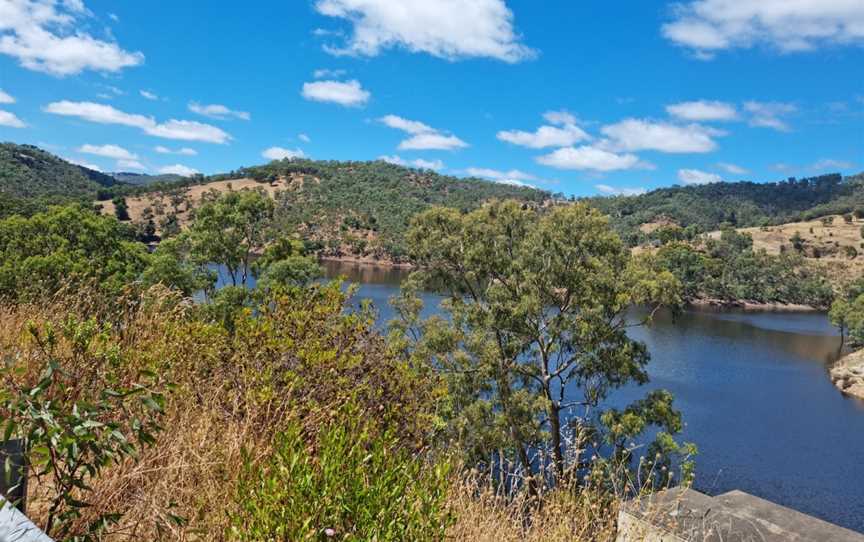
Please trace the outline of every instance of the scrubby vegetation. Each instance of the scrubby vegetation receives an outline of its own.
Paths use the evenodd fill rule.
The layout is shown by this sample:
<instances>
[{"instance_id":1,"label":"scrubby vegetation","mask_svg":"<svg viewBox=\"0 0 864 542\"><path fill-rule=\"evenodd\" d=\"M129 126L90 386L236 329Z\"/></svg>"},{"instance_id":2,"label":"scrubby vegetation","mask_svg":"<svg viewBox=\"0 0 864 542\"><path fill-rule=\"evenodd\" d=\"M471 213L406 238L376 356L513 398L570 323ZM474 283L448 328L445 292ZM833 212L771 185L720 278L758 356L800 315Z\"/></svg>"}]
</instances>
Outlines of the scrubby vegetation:
<instances>
[{"instance_id":1,"label":"scrubby vegetation","mask_svg":"<svg viewBox=\"0 0 864 542\"><path fill-rule=\"evenodd\" d=\"M633 245L645 239L639 229L641 225L659 220L670 221L682 227L694 227L699 233L717 230L724 226L749 227L780 224L812 219L827 215L851 213L864 208L864 176L860 175L844 178L839 173L810 178L791 179L774 183L739 182L663 188L635 196L590 198L588 202L610 216L620 233Z\"/></svg>"},{"instance_id":2,"label":"scrubby vegetation","mask_svg":"<svg viewBox=\"0 0 864 542\"><path fill-rule=\"evenodd\" d=\"M516 202L492 203L470 213L436 207L415 219L406 237L419 272L396 302L401 317L384 336L368 307L354 308L341 284L311 284L302 243L276 235L272 223L273 201L255 191L220 195L200 208L190 229L148 254L126 226L78 207L56 208L28 219L7 219L4 250L18 263L41 258L45 243L55 247L60 264L46 268L41 286L0 302L0 350L3 356L0 416L4 438L23 438L31 463L28 514L57 540L440 540L451 538L510 540L607 540L614 537L614 517L621 499L689 477L690 448L671 439L682 425L668 393L655 391L625 409L610 409L602 399L616 387L647 382L645 346L624 335L623 311L631 302L675 303L679 284L671 274L632 257L602 216L581 204L542 211ZM421 320L413 286L423 285L448 291L450 319ZM204 259L232 265L238 282L194 302L189 296L210 279ZM82 223L68 234L51 227L31 245L22 244L24 233L74 217ZM581 393L571 398L557 395L563 383ZM250 264L248 255L263 248L260 260ZM121 265L132 254L136 266Z\"/></svg>"},{"instance_id":3,"label":"scrubby vegetation","mask_svg":"<svg viewBox=\"0 0 864 542\"><path fill-rule=\"evenodd\" d=\"M659 247L653 255L659 265L670 270L683 285L685 298L689 300L709 299L728 304L743 302L770 304L774 303L807 305L819 308L827 308L833 297L832 288L823 274L806 263L799 253L791 251L777 255L769 255L763 250L754 250L752 238L727 227L718 238L702 238L689 242L671 237L669 242Z\"/></svg>"}]
</instances>

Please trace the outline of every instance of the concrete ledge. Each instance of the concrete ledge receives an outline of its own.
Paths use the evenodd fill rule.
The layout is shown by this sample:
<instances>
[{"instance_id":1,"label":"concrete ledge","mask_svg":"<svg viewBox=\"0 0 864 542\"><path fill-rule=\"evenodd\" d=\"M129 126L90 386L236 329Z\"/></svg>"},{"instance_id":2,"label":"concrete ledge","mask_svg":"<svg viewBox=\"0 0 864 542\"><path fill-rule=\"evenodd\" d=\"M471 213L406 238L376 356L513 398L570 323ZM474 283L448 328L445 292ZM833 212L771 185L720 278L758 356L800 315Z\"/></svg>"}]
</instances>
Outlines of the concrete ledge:
<instances>
[{"instance_id":1,"label":"concrete ledge","mask_svg":"<svg viewBox=\"0 0 864 542\"><path fill-rule=\"evenodd\" d=\"M734 491L715 497L710 497L696 491L682 488L673 488L625 505L619 514L617 542L703 542L799 542L808 541L831 542L864 542L864 535L832 524L740 491Z\"/></svg>"}]
</instances>

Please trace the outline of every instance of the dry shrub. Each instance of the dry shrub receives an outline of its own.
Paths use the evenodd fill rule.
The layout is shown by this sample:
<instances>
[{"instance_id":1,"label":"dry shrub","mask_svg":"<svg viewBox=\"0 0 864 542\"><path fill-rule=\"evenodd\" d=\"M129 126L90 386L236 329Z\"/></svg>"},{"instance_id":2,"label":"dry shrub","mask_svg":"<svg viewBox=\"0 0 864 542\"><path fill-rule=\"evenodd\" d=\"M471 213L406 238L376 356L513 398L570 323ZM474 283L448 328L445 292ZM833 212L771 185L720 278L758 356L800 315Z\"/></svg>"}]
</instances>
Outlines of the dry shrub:
<instances>
[{"instance_id":1,"label":"dry shrub","mask_svg":"<svg viewBox=\"0 0 864 542\"><path fill-rule=\"evenodd\" d=\"M227 537L231 514L236 511L234 488L243 465L243 449L250 451L253 461L269 456L276 436L291 420L311 435L349 403L365 418L396 429L399 442L416 453L428 445L430 409L435 391L428 380L390 355L382 338L371 328L374 320L369 313L344 313L346 297L337 284L303 291L286 292L238 315L234 333L199 319L194 306L161 289L112 301L90 298L87 292L61 295L47 303L0 307L0 349L34 374L38 369L32 343L23 339L27 326L61 322L70 315L94 318L112 329L110 340L131 373L146 367L176 385L168 399L155 445L145 448L139 456L110 466L89 482L93 490L84 496L91 507L85 508L76 528L81 532L90 521L109 511L121 514L120 520L100 537L106 540L219 540ZM28 511L38 526L46 520L44 501L51 488L31 482ZM84 367L63 367L71 372L84 372Z\"/></svg>"},{"instance_id":2,"label":"dry shrub","mask_svg":"<svg viewBox=\"0 0 864 542\"><path fill-rule=\"evenodd\" d=\"M576 485L558 487L533 498L524 490L509 494L495 490L493 485L484 476L469 474L456 480L450 493L449 504L456 521L448 530L448 539L496 542L526 541L551 542L607 541L615 538L617 513L621 501L606 490L589 486L583 487Z\"/></svg>"}]
</instances>

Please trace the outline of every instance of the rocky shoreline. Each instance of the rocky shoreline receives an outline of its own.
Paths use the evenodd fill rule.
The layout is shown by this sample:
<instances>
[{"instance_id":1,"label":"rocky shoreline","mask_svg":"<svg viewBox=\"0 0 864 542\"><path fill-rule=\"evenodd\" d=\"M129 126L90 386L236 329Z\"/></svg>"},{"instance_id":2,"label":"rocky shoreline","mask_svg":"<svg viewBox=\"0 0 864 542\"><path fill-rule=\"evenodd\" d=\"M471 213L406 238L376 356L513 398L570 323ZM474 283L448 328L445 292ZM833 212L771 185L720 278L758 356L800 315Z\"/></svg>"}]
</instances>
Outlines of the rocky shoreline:
<instances>
[{"instance_id":1,"label":"rocky shoreline","mask_svg":"<svg viewBox=\"0 0 864 542\"><path fill-rule=\"evenodd\" d=\"M831 379L835 386L843 392L849 395L864 399L864 349L849 354L838 361L830 370Z\"/></svg>"},{"instance_id":2,"label":"rocky shoreline","mask_svg":"<svg viewBox=\"0 0 864 542\"><path fill-rule=\"evenodd\" d=\"M747 311L760 312L821 312L825 309L821 309L809 305L797 304L771 303L762 303L745 300L732 301L706 298L696 298L688 301L688 305L695 308L699 308L723 310L733 309Z\"/></svg>"}]
</instances>

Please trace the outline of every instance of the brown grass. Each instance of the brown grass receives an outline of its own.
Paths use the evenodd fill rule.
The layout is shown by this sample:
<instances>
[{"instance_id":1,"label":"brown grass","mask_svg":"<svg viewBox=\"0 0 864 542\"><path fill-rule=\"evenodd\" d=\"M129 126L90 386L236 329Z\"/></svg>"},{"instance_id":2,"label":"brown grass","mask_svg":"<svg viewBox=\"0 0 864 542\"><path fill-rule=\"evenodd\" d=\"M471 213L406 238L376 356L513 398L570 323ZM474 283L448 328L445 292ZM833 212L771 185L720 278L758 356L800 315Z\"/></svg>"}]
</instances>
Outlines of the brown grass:
<instances>
[{"instance_id":1,"label":"brown grass","mask_svg":"<svg viewBox=\"0 0 864 542\"><path fill-rule=\"evenodd\" d=\"M804 239L804 254L808 261L822 269L833 283L841 284L864 273L864 249L861 245L864 240L860 234L864 221L853 218L852 223L846 223L842 215L833 215L833 223L826 226L821 219L764 227L741 228L737 231L752 235L754 249L758 250L763 249L770 254L779 254L782 246L787 250L792 250L791 238L797 233ZM843 247L855 248L860 255L850 260ZM719 238L720 231L708 233L710 237ZM813 249L819 250L820 258L814 258Z\"/></svg>"}]
</instances>

